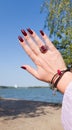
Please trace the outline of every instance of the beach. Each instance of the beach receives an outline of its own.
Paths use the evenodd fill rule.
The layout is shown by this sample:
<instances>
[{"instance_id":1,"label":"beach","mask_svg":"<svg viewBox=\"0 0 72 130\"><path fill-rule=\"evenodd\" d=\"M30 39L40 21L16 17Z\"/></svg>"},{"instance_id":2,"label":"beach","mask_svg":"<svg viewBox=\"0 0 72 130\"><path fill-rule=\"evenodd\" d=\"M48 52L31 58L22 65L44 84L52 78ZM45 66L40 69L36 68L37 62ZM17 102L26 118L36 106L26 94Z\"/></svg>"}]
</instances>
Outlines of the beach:
<instances>
[{"instance_id":1,"label":"beach","mask_svg":"<svg viewBox=\"0 0 72 130\"><path fill-rule=\"evenodd\" d=\"M32 101L22 100L14 99L0 99L0 130L63 130L63 128L61 122L61 106L62 108L61 104L47 103L48 102Z\"/></svg>"}]
</instances>

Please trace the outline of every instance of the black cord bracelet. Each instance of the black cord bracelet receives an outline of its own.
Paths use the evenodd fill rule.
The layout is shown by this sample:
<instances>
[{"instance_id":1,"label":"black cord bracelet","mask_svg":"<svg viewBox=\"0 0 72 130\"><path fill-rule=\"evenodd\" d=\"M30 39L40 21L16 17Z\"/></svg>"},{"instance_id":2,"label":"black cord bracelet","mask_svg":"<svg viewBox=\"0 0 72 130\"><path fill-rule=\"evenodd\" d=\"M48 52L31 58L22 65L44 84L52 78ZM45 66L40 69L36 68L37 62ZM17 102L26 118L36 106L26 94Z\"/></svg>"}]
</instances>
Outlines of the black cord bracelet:
<instances>
[{"instance_id":1,"label":"black cord bracelet","mask_svg":"<svg viewBox=\"0 0 72 130\"><path fill-rule=\"evenodd\" d=\"M58 83L64 74L65 72L70 71L70 68L67 68L66 70L62 70L62 71L58 70L59 71L59 73L58 72L53 77L51 81L51 86L52 88L56 88ZM56 80L56 81L55 80ZM54 82L55 81L55 82Z\"/></svg>"}]
</instances>

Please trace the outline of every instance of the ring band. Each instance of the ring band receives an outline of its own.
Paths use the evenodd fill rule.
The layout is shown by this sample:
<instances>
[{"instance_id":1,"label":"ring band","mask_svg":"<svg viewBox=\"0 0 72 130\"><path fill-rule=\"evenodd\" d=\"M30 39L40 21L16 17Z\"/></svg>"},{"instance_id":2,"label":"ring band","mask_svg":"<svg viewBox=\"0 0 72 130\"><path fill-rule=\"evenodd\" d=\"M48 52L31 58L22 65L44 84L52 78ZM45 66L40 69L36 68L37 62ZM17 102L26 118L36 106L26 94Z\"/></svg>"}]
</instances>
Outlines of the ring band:
<instances>
[{"instance_id":1,"label":"ring band","mask_svg":"<svg viewBox=\"0 0 72 130\"><path fill-rule=\"evenodd\" d=\"M46 45L42 45L40 48L41 53L46 53L48 50L48 46Z\"/></svg>"}]
</instances>

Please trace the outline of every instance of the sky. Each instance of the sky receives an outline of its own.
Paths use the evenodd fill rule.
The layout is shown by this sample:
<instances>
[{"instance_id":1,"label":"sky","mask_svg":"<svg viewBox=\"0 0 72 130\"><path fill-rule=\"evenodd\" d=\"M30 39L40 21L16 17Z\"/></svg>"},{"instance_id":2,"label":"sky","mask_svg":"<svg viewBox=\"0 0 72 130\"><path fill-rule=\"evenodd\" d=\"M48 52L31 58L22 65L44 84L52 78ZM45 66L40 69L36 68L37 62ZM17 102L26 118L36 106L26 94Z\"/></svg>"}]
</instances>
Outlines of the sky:
<instances>
[{"instance_id":1,"label":"sky","mask_svg":"<svg viewBox=\"0 0 72 130\"><path fill-rule=\"evenodd\" d=\"M27 64L33 66L34 66L34 64L24 51L20 45L18 39L18 35L22 35L20 30L23 29L31 28L32 29L39 35L39 30L42 29L43 29L44 25L45 15L44 13L40 13L40 8L43 2L43 0L0 0L0 85L10 86L14 86L16 84L19 86L29 87L30 86L47 86L48 84L38 80L31 75L27 72L25 72L27 71L20 68L22 65ZM44 31L48 33L47 30L44 30Z\"/></svg>"}]
</instances>

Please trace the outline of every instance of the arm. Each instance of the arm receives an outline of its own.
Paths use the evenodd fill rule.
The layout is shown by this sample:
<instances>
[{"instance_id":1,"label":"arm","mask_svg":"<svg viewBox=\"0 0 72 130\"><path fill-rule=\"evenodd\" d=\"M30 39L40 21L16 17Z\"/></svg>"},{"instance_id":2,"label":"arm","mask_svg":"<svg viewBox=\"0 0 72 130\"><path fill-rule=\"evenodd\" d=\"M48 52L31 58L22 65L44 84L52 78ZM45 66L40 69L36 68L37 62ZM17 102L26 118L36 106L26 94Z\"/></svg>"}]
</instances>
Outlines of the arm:
<instances>
[{"instance_id":1,"label":"arm","mask_svg":"<svg viewBox=\"0 0 72 130\"><path fill-rule=\"evenodd\" d=\"M24 31L26 30L21 30L21 31L23 35L23 39L20 35L18 38L19 38L19 41L21 45L26 52L27 54L32 60L35 64L36 65L36 69L35 69L28 65L23 65L22 68L26 70L39 80L50 83L53 77L57 72L58 68L60 70L65 70L66 68L66 66L62 57L60 53L51 42L45 33L41 30L40 33L43 40L41 40L38 36L33 30L29 29L27 29L28 32ZM60 92L64 93L66 88L71 81L72 81L72 76L71 72L66 72L60 80L57 85L57 87ZM48 48L47 50L44 54L41 50L45 51L43 50L46 48L42 48L46 45Z\"/></svg>"},{"instance_id":2,"label":"arm","mask_svg":"<svg viewBox=\"0 0 72 130\"><path fill-rule=\"evenodd\" d=\"M64 93L66 89L70 82L72 82L72 73L70 72L66 72L63 76L59 82L57 86L58 90L62 92L63 93Z\"/></svg>"}]
</instances>

